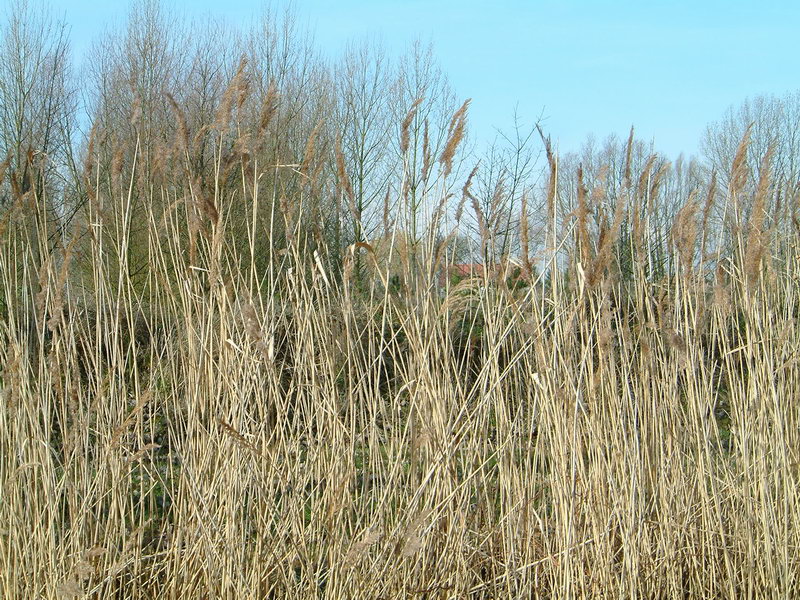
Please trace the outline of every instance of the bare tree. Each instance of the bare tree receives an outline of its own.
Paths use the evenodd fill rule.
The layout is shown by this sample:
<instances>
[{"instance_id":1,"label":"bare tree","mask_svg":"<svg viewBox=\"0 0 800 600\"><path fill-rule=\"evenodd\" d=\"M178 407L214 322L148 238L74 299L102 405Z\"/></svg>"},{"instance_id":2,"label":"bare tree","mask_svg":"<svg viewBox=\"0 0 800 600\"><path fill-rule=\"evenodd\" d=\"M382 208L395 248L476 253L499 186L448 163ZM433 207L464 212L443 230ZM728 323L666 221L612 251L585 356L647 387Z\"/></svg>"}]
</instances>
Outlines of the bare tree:
<instances>
[{"instance_id":1,"label":"bare tree","mask_svg":"<svg viewBox=\"0 0 800 600\"><path fill-rule=\"evenodd\" d=\"M776 247L785 248L789 238L788 232L797 227L800 185L800 91L779 96L767 95L747 99L739 105L730 107L722 118L708 126L701 142L701 149L709 179L713 175L718 181L713 233L722 254L731 255L742 243L742 235L749 227L751 222L761 222L766 230L776 237ZM752 212L758 206L758 215Z\"/></svg>"},{"instance_id":2,"label":"bare tree","mask_svg":"<svg viewBox=\"0 0 800 600\"><path fill-rule=\"evenodd\" d=\"M397 150L404 171L397 174L402 183L403 225L413 241L419 239L423 223L424 211L432 209L424 204L435 180L434 165L444 148L448 138L451 120L457 107L457 102L446 77L434 60L432 47L416 42L400 60L395 108L392 121L402 124L402 130L396 138Z\"/></svg>"},{"instance_id":3,"label":"bare tree","mask_svg":"<svg viewBox=\"0 0 800 600\"><path fill-rule=\"evenodd\" d=\"M17 194L33 193L37 201L46 203L38 215L53 221L53 235L61 232L67 216L66 196L71 190L72 141L76 100L70 76L69 45L65 24L51 18L46 10L25 0L15 0L7 9L6 19L0 31L0 145L0 160L6 159ZM0 208L6 206L11 198L10 189L0 188Z\"/></svg>"},{"instance_id":4,"label":"bare tree","mask_svg":"<svg viewBox=\"0 0 800 600\"><path fill-rule=\"evenodd\" d=\"M166 142L175 130L173 113L164 92L178 90L182 75L186 70L185 60L191 55L188 42L178 21L166 12L158 0L136 0L132 3L124 32L111 32L95 44L90 55L88 78L90 88L88 105L97 135L113 140L115 148L139 148L140 159L138 167L145 183L151 180L158 144Z\"/></svg>"},{"instance_id":5,"label":"bare tree","mask_svg":"<svg viewBox=\"0 0 800 600\"><path fill-rule=\"evenodd\" d=\"M392 119L391 104L394 87L391 80L391 70L383 50L378 44L364 42L348 46L335 74L336 94L337 101L335 119L337 124L343 171L337 175L347 179L349 184L338 187L353 196L340 203L339 213L345 225L342 229L344 241L361 242L374 237L381 222L382 200L390 191L392 174L390 149L392 140ZM356 277L362 276L361 254L357 252L355 265Z\"/></svg>"},{"instance_id":6,"label":"bare tree","mask_svg":"<svg viewBox=\"0 0 800 600\"><path fill-rule=\"evenodd\" d=\"M720 120L708 125L701 143L701 149L708 174L713 173L719 181L716 219L718 232L722 235L721 224L727 223L726 230L730 233L743 227L750 221L755 198L761 181L769 182L766 198L759 205L764 214L756 216L764 221L765 226L775 232L792 227L798 216L797 196L800 191L800 91L779 96L771 95L756 96L730 108ZM732 168L740 146L745 150L743 165ZM731 181L731 173L735 170L739 177L737 182ZM729 247L733 240L726 241Z\"/></svg>"},{"instance_id":7,"label":"bare tree","mask_svg":"<svg viewBox=\"0 0 800 600\"><path fill-rule=\"evenodd\" d=\"M749 129L749 140L747 154L747 168L750 182L757 182L762 159L771 146L774 150L774 159L771 168L776 187L800 179L800 91L781 96L765 95L747 99L739 105L730 107L721 119L708 125L701 143L701 151L709 167L718 173L722 184L728 185L727 177L740 142Z\"/></svg>"},{"instance_id":8,"label":"bare tree","mask_svg":"<svg viewBox=\"0 0 800 600\"><path fill-rule=\"evenodd\" d=\"M623 277L633 276L630 270L634 264L644 265L648 276L658 277L672 267L666 262L670 254L670 237L675 218L681 208L698 199L705 187L705 177L696 161L686 161L681 157L673 164L655 150L652 144L636 139L633 128L626 142L612 134L600 145L590 136L579 153L566 155L559 161L559 217L565 228L574 223L579 244L604 239L613 230L617 236L616 251L617 264ZM580 250L584 260L590 259L600 247L585 247ZM633 260L638 252L638 261Z\"/></svg>"},{"instance_id":9,"label":"bare tree","mask_svg":"<svg viewBox=\"0 0 800 600\"><path fill-rule=\"evenodd\" d=\"M316 231L315 237L321 240L330 232L322 229L332 229L329 209L324 198L325 193L324 170L320 167L324 157L330 157L334 136L329 124L333 103L330 75L314 47L310 31L298 27L294 10L290 7L278 14L267 8L247 38L247 54L251 70L253 92L253 119L256 123L268 104L272 116L267 130L259 133L260 141L259 159L264 175L262 187L277 205L276 211L268 211L269 219L264 224L271 236L281 238L283 226L303 226L310 223ZM304 202L280 205L280 198L302 197ZM273 220L272 215L282 207L284 223ZM299 174L300 168L308 171Z\"/></svg>"},{"instance_id":10,"label":"bare tree","mask_svg":"<svg viewBox=\"0 0 800 600\"><path fill-rule=\"evenodd\" d=\"M537 166L540 151L535 151L533 142L537 127L524 128L515 114L513 130L507 133L501 132L482 157L476 179L476 195L482 218L489 236L487 247L488 255L481 258L491 264L520 251L520 214L524 196L532 197L532 190L542 175ZM473 235L480 235L479 227L473 222ZM526 210L533 208L526 202Z\"/></svg>"}]
</instances>

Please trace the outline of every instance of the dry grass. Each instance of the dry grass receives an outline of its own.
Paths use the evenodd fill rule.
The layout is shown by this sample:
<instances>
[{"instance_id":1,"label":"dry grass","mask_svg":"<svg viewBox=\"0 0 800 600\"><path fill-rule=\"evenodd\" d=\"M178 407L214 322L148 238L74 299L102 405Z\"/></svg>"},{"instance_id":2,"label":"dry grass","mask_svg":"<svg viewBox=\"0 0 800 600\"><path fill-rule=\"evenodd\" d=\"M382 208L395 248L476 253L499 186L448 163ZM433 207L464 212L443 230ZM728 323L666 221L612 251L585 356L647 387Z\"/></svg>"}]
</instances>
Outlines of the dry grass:
<instances>
[{"instance_id":1,"label":"dry grass","mask_svg":"<svg viewBox=\"0 0 800 600\"><path fill-rule=\"evenodd\" d=\"M233 200L223 193L184 202L167 189L164 213L147 213L147 274L143 284L129 276L127 210L136 175L121 173L131 185L95 187L103 215L91 208L74 244L43 259L28 222L9 212L0 246L2 402L0 406L0 596L7 598L508 598L520 597L725 598L797 597L800 533L799 477L798 254L778 257L757 210L750 223L751 251L740 248L710 270L693 262L697 202L687 198L673 231L679 275L652 281L637 248L630 281L621 281L613 259L624 208L618 200L596 240L589 239L586 191L578 193L577 221L550 249L547 281L515 292L498 283L462 285L441 293L432 286L436 268L399 268L399 286L356 291L330 270L324 256L305 252L297 236L279 250L266 278L239 269L264 232L255 233L258 201L236 198L238 206L252 206L253 233L242 250L226 228ZM226 121L245 82L238 79L218 120ZM301 223L305 204L289 201ZM422 258L443 255L434 248L421 248ZM453 119L453 138L459 137L463 119ZM449 171L453 157L446 150L441 159Z\"/></svg>"}]
</instances>

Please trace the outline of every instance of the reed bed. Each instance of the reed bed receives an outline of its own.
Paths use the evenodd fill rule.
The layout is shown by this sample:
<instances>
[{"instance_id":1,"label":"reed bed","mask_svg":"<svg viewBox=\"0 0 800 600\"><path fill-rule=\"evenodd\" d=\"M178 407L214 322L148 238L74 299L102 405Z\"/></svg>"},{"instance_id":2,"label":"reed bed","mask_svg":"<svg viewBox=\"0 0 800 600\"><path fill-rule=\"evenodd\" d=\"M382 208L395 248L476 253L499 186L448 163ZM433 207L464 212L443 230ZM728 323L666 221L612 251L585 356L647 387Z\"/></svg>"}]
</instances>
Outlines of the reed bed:
<instances>
[{"instance_id":1,"label":"reed bed","mask_svg":"<svg viewBox=\"0 0 800 600\"><path fill-rule=\"evenodd\" d=\"M257 182L229 195L221 185L204 197L188 179L180 189L145 181L133 162L103 181L96 165L86 165L91 202L71 235L51 251L47 218L36 218L40 197L23 193L3 216L0 244L0 595L4 598L790 598L799 595L800 497L797 492L800 439L797 231L766 227L764 202L747 196L739 177L722 196L724 204L754 206L748 221L717 232L717 251L708 250L696 201L688 199L664 245L670 268L653 273L645 211L627 226L635 205L648 206L632 182L596 231L587 226L582 190L575 213L558 219L553 208L540 262L523 257L524 285L492 274L439 287L439 274L450 259L433 233L396 246L394 262L365 242L341 251L311 244L303 189L290 200L260 196ZM271 233L261 217L267 212L288 231L264 270L248 259ZM445 191L433 186L429 206L441 206ZM355 281L356 257L369 275Z\"/></svg>"}]
</instances>

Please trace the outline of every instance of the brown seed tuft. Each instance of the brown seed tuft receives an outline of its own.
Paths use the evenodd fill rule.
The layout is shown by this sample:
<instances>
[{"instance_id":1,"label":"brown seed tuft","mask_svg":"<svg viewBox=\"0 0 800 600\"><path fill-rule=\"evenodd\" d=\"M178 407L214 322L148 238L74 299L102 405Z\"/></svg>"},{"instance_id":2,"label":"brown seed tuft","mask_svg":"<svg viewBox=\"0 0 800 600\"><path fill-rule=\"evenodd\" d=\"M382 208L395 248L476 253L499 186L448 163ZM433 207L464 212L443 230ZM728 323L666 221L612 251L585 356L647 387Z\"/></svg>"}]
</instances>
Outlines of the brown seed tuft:
<instances>
[{"instance_id":1,"label":"brown seed tuft","mask_svg":"<svg viewBox=\"0 0 800 600\"><path fill-rule=\"evenodd\" d=\"M267 92L263 100L259 116L259 121L258 126L259 130L259 134L263 136L268 128L278 109L278 96L276 87L274 82L270 82Z\"/></svg>"},{"instance_id":2,"label":"brown seed tuft","mask_svg":"<svg viewBox=\"0 0 800 600\"><path fill-rule=\"evenodd\" d=\"M697 224L696 219L697 203L693 192L686 203L677 213L672 226L671 235L683 268L688 273L692 266L695 248L695 244L697 235Z\"/></svg>"},{"instance_id":3,"label":"brown seed tuft","mask_svg":"<svg viewBox=\"0 0 800 600\"><path fill-rule=\"evenodd\" d=\"M215 115L213 127L220 133L226 130L232 117L234 105L240 110L244 102L249 88L249 82L245 70L247 65L247 61L246 57L242 57L237 70L230 82L223 95Z\"/></svg>"},{"instance_id":4,"label":"brown seed tuft","mask_svg":"<svg viewBox=\"0 0 800 600\"><path fill-rule=\"evenodd\" d=\"M383 534L378 529L370 529L363 537L360 541L352 545L349 551L345 556L344 561L345 568L351 568L355 566L368 549L382 538Z\"/></svg>"},{"instance_id":5,"label":"brown seed tuft","mask_svg":"<svg viewBox=\"0 0 800 600\"><path fill-rule=\"evenodd\" d=\"M465 134L466 128L466 117L468 108L471 101L469 98L454 114L449 125L448 138L439 160L443 170L443 176L447 177L452 170L452 163L456 152Z\"/></svg>"},{"instance_id":6,"label":"brown seed tuft","mask_svg":"<svg viewBox=\"0 0 800 600\"><path fill-rule=\"evenodd\" d=\"M410 142L410 127L415 117L419 107L423 100L420 96L412 105L402 123L401 130L400 147L401 153L405 154L408 151Z\"/></svg>"},{"instance_id":7,"label":"brown seed tuft","mask_svg":"<svg viewBox=\"0 0 800 600\"><path fill-rule=\"evenodd\" d=\"M748 225L748 234L745 255L744 271L748 281L751 285L757 278L765 251L764 236L765 238L764 223L766 215L766 204L771 184L772 159L776 146L771 145L762 159L760 170L759 181Z\"/></svg>"},{"instance_id":8,"label":"brown seed tuft","mask_svg":"<svg viewBox=\"0 0 800 600\"><path fill-rule=\"evenodd\" d=\"M731 168L731 172L729 188L731 195L736 195L744 189L748 177L747 168L747 153L750 141L753 124L751 123L746 129L744 134L737 148Z\"/></svg>"},{"instance_id":9,"label":"brown seed tuft","mask_svg":"<svg viewBox=\"0 0 800 600\"><path fill-rule=\"evenodd\" d=\"M182 109L181 109L171 93L165 91L165 95L177 120L177 129L175 139L175 147L182 154L187 153L189 146L189 132L185 115Z\"/></svg>"}]
</instances>

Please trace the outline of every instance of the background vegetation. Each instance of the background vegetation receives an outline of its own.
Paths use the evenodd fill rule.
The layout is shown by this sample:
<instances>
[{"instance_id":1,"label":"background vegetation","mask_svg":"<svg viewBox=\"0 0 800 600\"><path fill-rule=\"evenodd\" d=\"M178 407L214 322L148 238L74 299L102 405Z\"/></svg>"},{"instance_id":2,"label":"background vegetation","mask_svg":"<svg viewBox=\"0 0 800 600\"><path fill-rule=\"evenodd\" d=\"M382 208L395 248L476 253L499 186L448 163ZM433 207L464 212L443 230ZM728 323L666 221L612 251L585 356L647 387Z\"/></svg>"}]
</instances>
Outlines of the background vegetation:
<instances>
[{"instance_id":1,"label":"background vegetation","mask_svg":"<svg viewBox=\"0 0 800 600\"><path fill-rule=\"evenodd\" d=\"M0 595L4 598L204 598L794 597L800 561L798 299L796 96L752 100L708 127L701 159L670 162L634 137L586 145L581 154L558 156L541 128L512 131L479 158L467 139L468 102L456 101L429 51L417 45L396 61L371 44L353 45L335 65L322 60L289 15L265 14L250 32L231 32L214 23L188 28L148 1L134 7L126 27L98 43L84 73L71 73L66 28L20 2L11 8L0 41L0 427ZM452 264L483 263L477 277L448 277ZM83 135L81 110L88 108L92 127Z\"/></svg>"}]
</instances>

